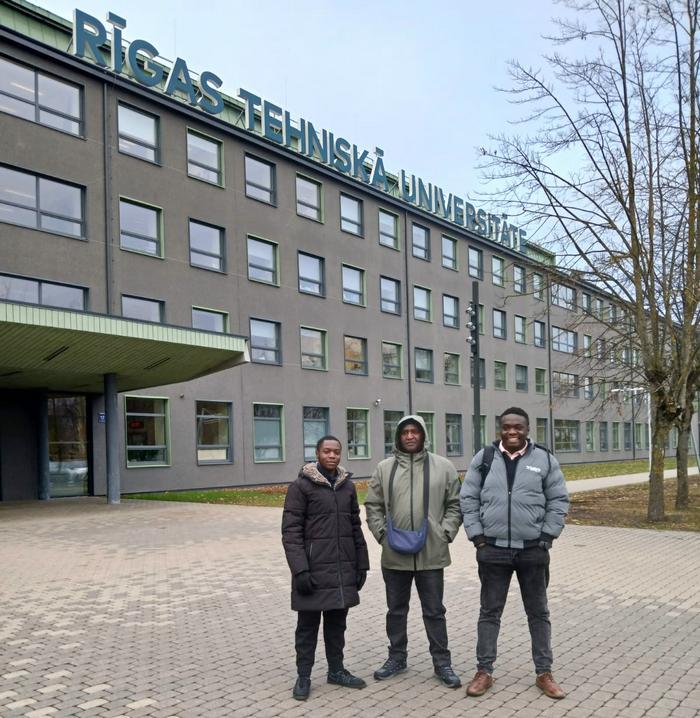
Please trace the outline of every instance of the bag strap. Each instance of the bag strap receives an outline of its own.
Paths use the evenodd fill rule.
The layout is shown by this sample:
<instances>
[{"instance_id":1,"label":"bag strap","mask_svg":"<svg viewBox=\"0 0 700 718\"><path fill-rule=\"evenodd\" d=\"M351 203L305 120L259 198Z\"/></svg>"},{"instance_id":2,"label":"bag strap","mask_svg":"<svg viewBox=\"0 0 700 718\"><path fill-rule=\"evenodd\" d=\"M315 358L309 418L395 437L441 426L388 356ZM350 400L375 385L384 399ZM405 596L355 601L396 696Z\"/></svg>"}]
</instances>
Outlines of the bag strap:
<instances>
[{"instance_id":1,"label":"bag strap","mask_svg":"<svg viewBox=\"0 0 700 718\"><path fill-rule=\"evenodd\" d=\"M483 449L482 462L479 467L479 471L481 476L481 488L483 489L484 484L491 467L495 453L495 447L493 444L489 444Z\"/></svg>"},{"instance_id":2,"label":"bag strap","mask_svg":"<svg viewBox=\"0 0 700 718\"><path fill-rule=\"evenodd\" d=\"M542 477L542 489L544 492L545 481L551 471L551 452L547 446L538 443L534 443L534 446L540 449L545 451L547 453L548 465L547 473Z\"/></svg>"},{"instance_id":3,"label":"bag strap","mask_svg":"<svg viewBox=\"0 0 700 718\"><path fill-rule=\"evenodd\" d=\"M429 454L427 451L423 464L423 494L424 516L424 520L427 520L429 509L429 478L430 474L429 469ZM386 513L391 514L391 509L393 494L393 483L399 462L396 458L391 470L389 480L389 499Z\"/></svg>"}]
</instances>

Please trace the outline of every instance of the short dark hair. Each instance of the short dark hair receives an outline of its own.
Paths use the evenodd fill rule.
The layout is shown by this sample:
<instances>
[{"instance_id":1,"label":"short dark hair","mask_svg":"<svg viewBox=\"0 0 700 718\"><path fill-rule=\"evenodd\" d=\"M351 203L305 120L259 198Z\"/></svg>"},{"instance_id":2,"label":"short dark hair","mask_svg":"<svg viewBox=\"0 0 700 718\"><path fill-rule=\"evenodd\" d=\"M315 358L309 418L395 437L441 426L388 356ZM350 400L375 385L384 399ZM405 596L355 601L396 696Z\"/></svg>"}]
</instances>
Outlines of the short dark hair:
<instances>
[{"instance_id":1,"label":"short dark hair","mask_svg":"<svg viewBox=\"0 0 700 718\"><path fill-rule=\"evenodd\" d=\"M529 417L526 411L519 407L509 407L502 412L499 418L499 424L501 424L504 416L509 414L522 416L524 418L527 425L529 428L530 422Z\"/></svg>"},{"instance_id":2,"label":"short dark hair","mask_svg":"<svg viewBox=\"0 0 700 718\"><path fill-rule=\"evenodd\" d=\"M319 451L322 445L325 441L335 441L339 444L342 450L342 444L336 436L332 435L324 435L317 441L316 446L316 450Z\"/></svg>"}]
</instances>

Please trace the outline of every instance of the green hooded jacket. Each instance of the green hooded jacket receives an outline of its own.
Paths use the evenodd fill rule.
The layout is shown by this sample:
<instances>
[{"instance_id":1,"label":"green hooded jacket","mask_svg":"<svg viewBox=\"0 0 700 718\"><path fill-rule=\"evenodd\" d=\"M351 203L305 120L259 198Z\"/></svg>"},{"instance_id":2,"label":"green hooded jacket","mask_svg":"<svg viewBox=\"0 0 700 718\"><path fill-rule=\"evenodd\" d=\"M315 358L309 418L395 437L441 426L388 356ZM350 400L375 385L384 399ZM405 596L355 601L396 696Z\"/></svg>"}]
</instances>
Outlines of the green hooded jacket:
<instances>
[{"instance_id":1,"label":"green hooded jacket","mask_svg":"<svg viewBox=\"0 0 700 718\"><path fill-rule=\"evenodd\" d=\"M459 499L460 485L455 467L450 461L427 450L427 438L421 450L411 455L400 450L399 435L404 423L414 423L422 428L424 437L427 437L425 423L420 416L409 415L403 417L397 425L393 455L379 463L371 478L365 504L367 524L374 537L382 546L382 567L397 570L419 570L442 569L450 564L449 544L457 534L462 523ZM399 464L394 478L392 517L395 528L419 530L424 518L423 495L423 463L429 460L429 526L426 544L419 553L412 555L398 553L389 547L386 537L386 518L389 495L389 477L395 461Z\"/></svg>"}]
</instances>

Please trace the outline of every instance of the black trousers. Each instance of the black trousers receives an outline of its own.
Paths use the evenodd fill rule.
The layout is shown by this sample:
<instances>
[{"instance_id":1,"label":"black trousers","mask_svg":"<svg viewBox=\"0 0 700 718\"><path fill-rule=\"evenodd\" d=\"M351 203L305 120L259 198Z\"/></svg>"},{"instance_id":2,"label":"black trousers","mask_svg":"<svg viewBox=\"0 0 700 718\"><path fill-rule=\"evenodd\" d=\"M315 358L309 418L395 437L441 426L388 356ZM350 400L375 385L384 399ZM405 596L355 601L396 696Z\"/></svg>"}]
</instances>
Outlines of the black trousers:
<instances>
[{"instance_id":1,"label":"black trousers","mask_svg":"<svg viewBox=\"0 0 700 718\"><path fill-rule=\"evenodd\" d=\"M299 611L295 636L296 660L298 675L309 677L314 663L319 626L323 614L323 632L325 651L329 671L336 671L343 668L343 656L345 641L346 620L348 612L348 608L342 609L322 611Z\"/></svg>"},{"instance_id":2,"label":"black trousers","mask_svg":"<svg viewBox=\"0 0 700 718\"><path fill-rule=\"evenodd\" d=\"M451 656L449 650L445 616L446 610L443 604L444 584L443 569L416 571L406 571L382 568L385 585L388 610L386 618L386 628L389 641L389 657L403 662L407 658L407 622L412 584L415 582L421 604L423 620L429 643L429 648L435 667L451 665Z\"/></svg>"}]
</instances>

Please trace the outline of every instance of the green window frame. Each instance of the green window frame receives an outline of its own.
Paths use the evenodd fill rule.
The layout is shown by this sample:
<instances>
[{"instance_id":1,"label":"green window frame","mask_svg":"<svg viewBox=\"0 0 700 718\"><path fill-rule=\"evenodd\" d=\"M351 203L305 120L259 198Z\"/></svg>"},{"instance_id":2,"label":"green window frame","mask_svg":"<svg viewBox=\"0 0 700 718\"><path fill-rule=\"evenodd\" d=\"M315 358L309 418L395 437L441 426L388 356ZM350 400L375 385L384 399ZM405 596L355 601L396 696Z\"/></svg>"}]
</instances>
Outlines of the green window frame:
<instances>
[{"instance_id":1,"label":"green window frame","mask_svg":"<svg viewBox=\"0 0 700 718\"><path fill-rule=\"evenodd\" d=\"M165 397L155 397L136 395L125 395L124 401L126 460L127 468L138 468L170 465L169 399Z\"/></svg>"},{"instance_id":2,"label":"green window frame","mask_svg":"<svg viewBox=\"0 0 700 718\"><path fill-rule=\"evenodd\" d=\"M196 437L197 465L220 464L233 464L232 427L232 402L196 400Z\"/></svg>"},{"instance_id":3,"label":"green window frame","mask_svg":"<svg viewBox=\"0 0 700 718\"><path fill-rule=\"evenodd\" d=\"M284 439L284 405L271 403L253 403L253 410L254 463L280 463L284 461L285 452Z\"/></svg>"}]
</instances>

